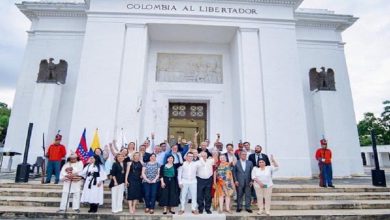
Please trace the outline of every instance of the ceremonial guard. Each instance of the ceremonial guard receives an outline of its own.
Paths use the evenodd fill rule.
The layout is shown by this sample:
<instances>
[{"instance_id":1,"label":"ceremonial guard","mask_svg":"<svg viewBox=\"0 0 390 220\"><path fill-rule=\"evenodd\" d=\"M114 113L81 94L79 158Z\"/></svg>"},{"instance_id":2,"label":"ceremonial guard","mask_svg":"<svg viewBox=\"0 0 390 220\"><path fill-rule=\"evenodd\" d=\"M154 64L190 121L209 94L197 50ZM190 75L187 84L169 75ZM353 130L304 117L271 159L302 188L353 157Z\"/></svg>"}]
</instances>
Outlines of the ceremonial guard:
<instances>
[{"instance_id":1,"label":"ceremonial guard","mask_svg":"<svg viewBox=\"0 0 390 220\"><path fill-rule=\"evenodd\" d=\"M45 183L50 183L53 172L55 175L55 184L58 184L60 175L61 164L62 158L66 157L66 151L65 146L61 144L62 136L59 134L55 135L55 139L54 143L50 145L46 153L46 155L48 158L47 171L47 175Z\"/></svg>"},{"instance_id":2,"label":"ceremonial guard","mask_svg":"<svg viewBox=\"0 0 390 220\"><path fill-rule=\"evenodd\" d=\"M88 212L92 213L96 213L99 205L103 205L104 195L104 182L107 178L107 175L101 162L99 156L94 156L89 158L89 163L84 169L81 174L85 179L85 182L81 199L81 202L90 203L90 208Z\"/></svg>"},{"instance_id":3,"label":"ceremonial guard","mask_svg":"<svg viewBox=\"0 0 390 220\"><path fill-rule=\"evenodd\" d=\"M320 142L321 146L316 152L316 153L315 157L318 162L320 173L319 177L320 181L319 185L322 187L331 187L333 188L334 186L332 182L332 163L331 165L332 154L331 150L327 148L327 140L323 138Z\"/></svg>"},{"instance_id":4,"label":"ceremonial guard","mask_svg":"<svg viewBox=\"0 0 390 220\"><path fill-rule=\"evenodd\" d=\"M61 199L60 210L57 212L64 212L68 207L69 202L70 194L73 194L72 201L72 209L79 214L80 210L80 194L81 190L82 178L80 174L83 170L83 163L80 161L75 153L72 153L68 158L67 163L65 163L61 170L60 176L60 180L64 182L63 185L62 195Z\"/></svg>"}]
</instances>

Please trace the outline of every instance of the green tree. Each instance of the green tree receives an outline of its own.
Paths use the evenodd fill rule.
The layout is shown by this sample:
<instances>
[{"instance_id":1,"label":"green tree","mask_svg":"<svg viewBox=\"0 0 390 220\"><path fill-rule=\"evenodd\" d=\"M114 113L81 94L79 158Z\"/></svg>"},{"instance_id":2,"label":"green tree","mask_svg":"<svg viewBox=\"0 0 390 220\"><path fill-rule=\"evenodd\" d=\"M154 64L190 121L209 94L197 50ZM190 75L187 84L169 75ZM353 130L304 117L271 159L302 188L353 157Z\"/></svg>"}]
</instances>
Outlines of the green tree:
<instances>
[{"instance_id":1,"label":"green tree","mask_svg":"<svg viewBox=\"0 0 390 220\"><path fill-rule=\"evenodd\" d=\"M384 111L381 114L381 122L384 132L384 137L383 135L384 140L384 144L390 145L390 100L387 100L383 102L384 107Z\"/></svg>"},{"instance_id":2,"label":"green tree","mask_svg":"<svg viewBox=\"0 0 390 220\"><path fill-rule=\"evenodd\" d=\"M0 142L1 144L4 140L5 139L8 126L10 114L11 113L11 109L9 109L6 103L0 102Z\"/></svg>"},{"instance_id":3,"label":"green tree","mask_svg":"<svg viewBox=\"0 0 390 220\"><path fill-rule=\"evenodd\" d=\"M381 115L381 117L377 117L371 112L364 113L364 118L359 122L357 126L359 135L360 145L363 146L367 146L372 144L371 137L371 130L374 129L376 133L377 137L377 145L386 145L390 144L390 101L388 100L383 102L384 106L384 111Z\"/></svg>"}]
</instances>

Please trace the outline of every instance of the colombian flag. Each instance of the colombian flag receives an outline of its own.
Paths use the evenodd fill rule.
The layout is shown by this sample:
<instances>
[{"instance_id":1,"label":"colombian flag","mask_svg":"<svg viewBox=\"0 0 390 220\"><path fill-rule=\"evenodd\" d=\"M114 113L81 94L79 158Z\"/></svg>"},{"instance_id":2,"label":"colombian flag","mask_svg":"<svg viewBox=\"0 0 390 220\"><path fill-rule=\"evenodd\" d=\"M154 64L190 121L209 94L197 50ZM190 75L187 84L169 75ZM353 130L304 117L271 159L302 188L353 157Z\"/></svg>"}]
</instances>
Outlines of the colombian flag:
<instances>
[{"instance_id":1,"label":"colombian flag","mask_svg":"<svg viewBox=\"0 0 390 220\"><path fill-rule=\"evenodd\" d=\"M100 142L98 133L98 129L96 129L94 134L92 142L90 147L89 154L91 156L93 156L94 155L94 151L96 148L100 148Z\"/></svg>"}]
</instances>

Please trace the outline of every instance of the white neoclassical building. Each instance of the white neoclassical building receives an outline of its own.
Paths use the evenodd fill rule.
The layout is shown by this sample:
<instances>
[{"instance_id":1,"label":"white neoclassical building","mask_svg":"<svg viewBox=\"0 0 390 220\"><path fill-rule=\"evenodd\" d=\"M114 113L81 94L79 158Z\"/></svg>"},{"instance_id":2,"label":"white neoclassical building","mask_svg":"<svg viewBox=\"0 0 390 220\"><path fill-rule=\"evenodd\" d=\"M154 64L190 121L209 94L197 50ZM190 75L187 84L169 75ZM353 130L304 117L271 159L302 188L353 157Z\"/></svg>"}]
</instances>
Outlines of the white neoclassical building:
<instances>
[{"instance_id":1,"label":"white neoclassical building","mask_svg":"<svg viewBox=\"0 0 390 220\"><path fill-rule=\"evenodd\" d=\"M34 122L29 161L33 162L41 154L42 132L46 135L46 143L50 143L59 128L68 150L75 150L78 145L83 129L87 128L87 142L91 142L93 132L98 128L103 143L123 135L127 141L135 141L139 144L154 131L157 140L167 139L170 135L181 136L189 139L197 129L200 133L200 139L208 138L213 142L216 133L220 133L223 144L232 142L237 146L238 140L249 141L254 146L260 143L267 154L273 154L280 164L279 177L310 177L318 174L317 163L314 159L314 153L322 136L326 137L334 154L333 167L335 176L349 176L363 172L348 73L341 34L357 20L354 16L337 14L327 10L299 9L302 0L112 0L47 0L43 1L25 1L16 5L31 21L31 29L27 31L28 39L4 150L24 152L28 123ZM54 63L62 59L68 63L66 84L36 83L41 59L55 58ZM330 68L334 71L336 91L311 91L309 84L309 70L316 67L319 72L321 67ZM22 160L15 157L16 164Z\"/></svg>"}]
</instances>

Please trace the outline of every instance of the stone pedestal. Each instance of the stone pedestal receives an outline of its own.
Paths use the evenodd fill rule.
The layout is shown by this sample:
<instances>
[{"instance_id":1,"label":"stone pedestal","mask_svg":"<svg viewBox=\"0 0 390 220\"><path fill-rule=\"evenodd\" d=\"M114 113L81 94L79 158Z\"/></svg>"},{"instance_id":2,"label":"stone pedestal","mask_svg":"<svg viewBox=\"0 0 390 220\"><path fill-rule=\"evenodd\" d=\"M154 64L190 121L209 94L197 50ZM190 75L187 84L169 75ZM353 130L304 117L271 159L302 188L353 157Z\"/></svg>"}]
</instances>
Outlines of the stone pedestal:
<instances>
[{"instance_id":1,"label":"stone pedestal","mask_svg":"<svg viewBox=\"0 0 390 220\"><path fill-rule=\"evenodd\" d=\"M28 158L28 162L31 164L35 163L37 157L43 155L42 142L42 134L45 133L45 147L47 148L53 141L58 129L56 123L57 125L57 118L60 104L61 96L62 85L52 84L37 83L35 86L30 113L29 114L29 122L34 123L31 139L30 148ZM27 129L27 123L26 126Z\"/></svg>"},{"instance_id":2,"label":"stone pedestal","mask_svg":"<svg viewBox=\"0 0 390 220\"><path fill-rule=\"evenodd\" d=\"M328 140L328 146L332 151L333 176L349 176L359 170L363 171L362 162L357 162L354 158L361 158L360 153L360 146L356 130L351 132L350 126L351 122L349 120L348 111L340 107L342 101L338 96L337 92L331 91L317 91L312 94L314 108L316 129L316 137L319 145L311 147L320 148L320 141L323 136ZM360 166L360 169L355 168Z\"/></svg>"}]
</instances>

